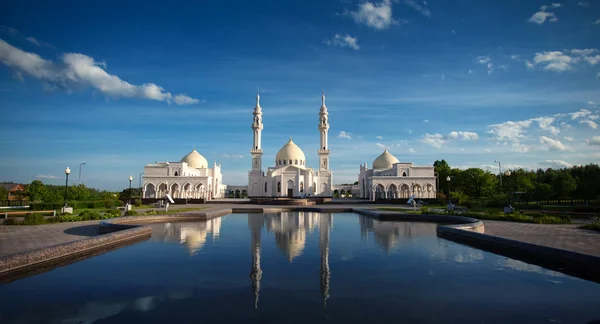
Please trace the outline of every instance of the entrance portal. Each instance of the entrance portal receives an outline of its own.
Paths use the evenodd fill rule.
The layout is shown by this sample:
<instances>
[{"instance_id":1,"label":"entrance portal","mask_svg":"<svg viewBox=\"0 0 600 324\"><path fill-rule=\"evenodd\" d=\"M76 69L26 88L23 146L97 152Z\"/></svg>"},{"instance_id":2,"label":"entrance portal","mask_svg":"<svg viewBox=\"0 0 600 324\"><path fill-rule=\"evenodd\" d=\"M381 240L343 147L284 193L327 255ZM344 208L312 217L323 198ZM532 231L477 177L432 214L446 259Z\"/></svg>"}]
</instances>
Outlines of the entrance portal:
<instances>
[{"instance_id":1,"label":"entrance portal","mask_svg":"<svg viewBox=\"0 0 600 324\"><path fill-rule=\"evenodd\" d=\"M292 188L288 188L288 195L287 193L288 198L293 198L293 190Z\"/></svg>"}]
</instances>

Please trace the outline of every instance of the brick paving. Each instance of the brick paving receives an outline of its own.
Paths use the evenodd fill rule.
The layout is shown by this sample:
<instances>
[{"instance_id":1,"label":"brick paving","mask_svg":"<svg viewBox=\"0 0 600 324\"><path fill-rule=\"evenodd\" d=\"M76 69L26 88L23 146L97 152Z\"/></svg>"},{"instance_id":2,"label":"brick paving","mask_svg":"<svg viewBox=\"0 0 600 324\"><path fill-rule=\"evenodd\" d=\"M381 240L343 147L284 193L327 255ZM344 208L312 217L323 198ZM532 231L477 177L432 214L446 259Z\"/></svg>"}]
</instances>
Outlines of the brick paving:
<instances>
[{"instance_id":1,"label":"brick paving","mask_svg":"<svg viewBox=\"0 0 600 324\"><path fill-rule=\"evenodd\" d=\"M600 257L600 232L577 228L582 224L551 225L493 221L484 220L485 234L524 242L592 255Z\"/></svg>"}]
</instances>

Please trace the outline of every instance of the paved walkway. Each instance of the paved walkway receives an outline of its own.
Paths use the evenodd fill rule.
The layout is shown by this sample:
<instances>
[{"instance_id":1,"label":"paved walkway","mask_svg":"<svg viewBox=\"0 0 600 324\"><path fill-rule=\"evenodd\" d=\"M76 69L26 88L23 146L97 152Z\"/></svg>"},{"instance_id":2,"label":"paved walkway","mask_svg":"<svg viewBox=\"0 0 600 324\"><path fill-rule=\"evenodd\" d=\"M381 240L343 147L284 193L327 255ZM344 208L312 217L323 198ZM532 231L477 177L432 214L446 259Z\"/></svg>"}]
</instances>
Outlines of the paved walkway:
<instances>
[{"instance_id":1,"label":"paved walkway","mask_svg":"<svg viewBox=\"0 0 600 324\"><path fill-rule=\"evenodd\" d=\"M579 224L557 225L534 224L484 220L485 234L516 240L529 243L598 256L600 257L600 232L591 231L578 228Z\"/></svg>"},{"instance_id":2,"label":"paved walkway","mask_svg":"<svg viewBox=\"0 0 600 324\"><path fill-rule=\"evenodd\" d=\"M99 221L92 221L72 222L42 225L0 225L0 256L3 256L58 244L81 239L92 236L98 235Z\"/></svg>"}]
</instances>

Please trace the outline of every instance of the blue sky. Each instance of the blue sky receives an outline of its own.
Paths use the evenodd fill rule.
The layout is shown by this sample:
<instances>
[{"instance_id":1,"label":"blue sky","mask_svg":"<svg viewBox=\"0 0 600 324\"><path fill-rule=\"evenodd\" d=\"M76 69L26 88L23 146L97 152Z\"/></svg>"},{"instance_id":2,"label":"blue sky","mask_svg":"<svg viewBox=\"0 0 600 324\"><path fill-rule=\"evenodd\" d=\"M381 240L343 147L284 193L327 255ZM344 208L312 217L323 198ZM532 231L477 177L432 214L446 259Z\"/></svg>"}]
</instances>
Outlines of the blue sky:
<instances>
[{"instance_id":1,"label":"blue sky","mask_svg":"<svg viewBox=\"0 0 600 324\"><path fill-rule=\"evenodd\" d=\"M264 166L271 166L276 153L291 135L307 156L307 164L316 166L319 137L317 126L321 89L325 90L330 117L331 165L336 183L356 181L360 163L371 163L386 147L402 161L428 165L445 158L452 166L492 168L496 159L508 167L542 168L583 164L600 161L600 42L600 4L596 1L410 1L305 1L198 1L168 1L150 4L142 1L64 2L60 5L28 1L6 3L0 13L0 67L1 145L0 180L22 182L37 179L61 185L66 165L73 170L72 180L78 181L78 165L84 161L83 180L88 185L104 189L119 190L127 186L130 173L136 184L145 164L161 161L178 161L194 147L209 160L222 163L225 184L246 184L250 163L251 123L256 91L260 88L265 127L263 131Z\"/></svg>"}]
</instances>

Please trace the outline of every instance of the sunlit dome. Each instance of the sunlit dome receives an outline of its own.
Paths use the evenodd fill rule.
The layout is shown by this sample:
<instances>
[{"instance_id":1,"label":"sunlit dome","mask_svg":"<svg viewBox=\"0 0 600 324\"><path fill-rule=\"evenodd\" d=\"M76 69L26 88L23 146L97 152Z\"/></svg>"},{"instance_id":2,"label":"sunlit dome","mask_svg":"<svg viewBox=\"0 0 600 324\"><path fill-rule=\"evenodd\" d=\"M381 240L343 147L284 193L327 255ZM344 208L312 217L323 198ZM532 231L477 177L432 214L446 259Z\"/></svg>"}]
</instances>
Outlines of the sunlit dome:
<instances>
[{"instance_id":1,"label":"sunlit dome","mask_svg":"<svg viewBox=\"0 0 600 324\"><path fill-rule=\"evenodd\" d=\"M192 168L207 168L208 164L207 160L199 153L194 149L188 154L182 158L180 162L185 162Z\"/></svg>"},{"instance_id":2,"label":"sunlit dome","mask_svg":"<svg viewBox=\"0 0 600 324\"><path fill-rule=\"evenodd\" d=\"M383 153L376 158L373 162L373 169L388 169L392 167L394 163L399 163L399 160L385 149Z\"/></svg>"},{"instance_id":3,"label":"sunlit dome","mask_svg":"<svg viewBox=\"0 0 600 324\"><path fill-rule=\"evenodd\" d=\"M276 155L276 166L291 165L305 166L305 155L301 149L293 142L291 137L287 144L284 145Z\"/></svg>"}]
</instances>

